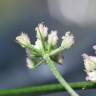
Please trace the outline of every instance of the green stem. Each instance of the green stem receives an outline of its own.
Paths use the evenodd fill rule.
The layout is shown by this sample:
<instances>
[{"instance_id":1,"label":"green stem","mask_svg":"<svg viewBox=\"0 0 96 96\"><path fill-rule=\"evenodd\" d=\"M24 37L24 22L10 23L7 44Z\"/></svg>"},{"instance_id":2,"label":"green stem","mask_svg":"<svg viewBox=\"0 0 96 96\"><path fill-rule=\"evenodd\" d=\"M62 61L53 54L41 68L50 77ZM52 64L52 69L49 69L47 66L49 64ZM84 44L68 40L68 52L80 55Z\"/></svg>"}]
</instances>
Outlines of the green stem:
<instances>
[{"instance_id":1,"label":"green stem","mask_svg":"<svg viewBox=\"0 0 96 96\"><path fill-rule=\"evenodd\" d=\"M48 64L51 70L57 79L62 85L63 86L64 86L66 90L67 90L70 95L71 96L79 96L70 86L64 79L58 71L53 63L54 62L50 59L49 55L45 55L44 58Z\"/></svg>"},{"instance_id":2,"label":"green stem","mask_svg":"<svg viewBox=\"0 0 96 96\"><path fill-rule=\"evenodd\" d=\"M44 55L45 49L45 39L43 35L42 37L42 32L39 32L40 36L40 38L42 46L42 51Z\"/></svg>"},{"instance_id":3,"label":"green stem","mask_svg":"<svg viewBox=\"0 0 96 96\"><path fill-rule=\"evenodd\" d=\"M49 56L53 56L65 50L63 49L65 48L60 47L52 51L49 55Z\"/></svg>"},{"instance_id":4,"label":"green stem","mask_svg":"<svg viewBox=\"0 0 96 96\"><path fill-rule=\"evenodd\" d=\"M37 95L50 93L59 92L64 92L65 91L64 87L60 84L49 84L47 85L35 86L23 88L9 89L4 89L0 90L0 96L12 96L16 95L14 96L23 95L21 96L25 95L28 96L26 95L31 94L32 96ZM78 82L76 83L70 83L70 85L72 88L78 90L76 89L80 90L95 89L96 89L96 83L88 82Z\"/></svg>"}]
</instances>

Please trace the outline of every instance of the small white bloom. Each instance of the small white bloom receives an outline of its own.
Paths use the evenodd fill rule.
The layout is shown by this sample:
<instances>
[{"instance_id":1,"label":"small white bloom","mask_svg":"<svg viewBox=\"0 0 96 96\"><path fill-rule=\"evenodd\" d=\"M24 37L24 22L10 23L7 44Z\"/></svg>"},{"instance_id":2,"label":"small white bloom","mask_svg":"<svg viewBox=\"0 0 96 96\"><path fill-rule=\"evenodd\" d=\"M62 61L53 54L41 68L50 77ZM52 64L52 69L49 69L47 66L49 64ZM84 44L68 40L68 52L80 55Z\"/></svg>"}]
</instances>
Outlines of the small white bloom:
<instances>
[{"instance_id":1,"label":"small white bloom","mask_svg":"<svg viewBox=\"0 0 96 96\"><path fill-rule=\"evenodd\" d=\"M66 31L65 36L62 37L63 41L62 39L61 47L64 47L66 49L71 47L74 43L74 38L73 34L69 33L71 32L67 32Z\"/></svg>"},{"instance_id":2,"label":"small white bloom","mask_svg":"<svg viewBox=\"0 0 96 96\"><path fill-rule=\"evenodd\" d=\"M57 31L51 31L51 32L48 36L48 42L50 45L55 46L56 45L58 40Z\"/></svg>"},{"instance_id":3,"label":"small white bloom","mask_svg":"<svg viewBox=\"0 0 96 96\"><path fill-rule=\"evenodd\" d=\"M35 30L37 33L37 38L40 39L40 32L41 34L44 38L47 36L48 32L48 26L47 28L44 24L43 26L43 23L42 23L38 24L38 25L35 29Z\"/></svg>"},{"instance_id":4,"label":"small white bloom","mask_svg":"<svg viewBox=\"0 0 96 96\"><path fill-rule=\"evenodd\" d=\"M16 37L16 40L23 48L25 44L26 45L31 44L30 40L27 34L22 32L19 36Z\"/></svg>"},{"instance_id":5,"label":"small white bloom","mask_svg":"<svg viewBox=\"0 0 96 96\"><path fill-rule=\"evenodd\" d=\"M96 82L96 57L94 56L89 56L85 53L82 55L84 59L84 62L85 70L87 74L86 80L94 82Z\"/></svg>"},{"instance_id":6,"label":"small white bloom","mask_svg":"<svg viewBox=\"0 0 96 96\"><path fill-rule=\"evenodd\" d=\"M87 81L96 82L96 71L91 71L93 72L87 72L87 76L86 79Z\"/></svg>"},{"instance_id":7,"label":"small white bloom","mask_svg":"<svg viewBox=\"0 0 96 96\"><path fill-rule=\"evenodd\" d=\"M37 39L35 42L34 48L41 49L42 46L41 41L42 40Z\"/></svg>"},{"instance_id":8,"label":"small white bloom","mask_svg":"<svg viewBox=\"0 0 96 96\"><path fill-rule=\"evenodd\" d=\"M95 70L96 68L96 57L94 56L88 56L88 55L84 53L82 56L83 56L84 60L84 64L86 71L90 72L91 71Z\"/></svg>"},{"instance_id":9,"label":"small white bloom","mask_svg":"<svg viewBox=\"0 0 96 96\"><path fill-rule=\"evenodd\" d=\"M34 68L34 64L31 59L27 57L27 59L26 57L27 66L29 69L33 69Z\"/></svg>"}]
</instances>

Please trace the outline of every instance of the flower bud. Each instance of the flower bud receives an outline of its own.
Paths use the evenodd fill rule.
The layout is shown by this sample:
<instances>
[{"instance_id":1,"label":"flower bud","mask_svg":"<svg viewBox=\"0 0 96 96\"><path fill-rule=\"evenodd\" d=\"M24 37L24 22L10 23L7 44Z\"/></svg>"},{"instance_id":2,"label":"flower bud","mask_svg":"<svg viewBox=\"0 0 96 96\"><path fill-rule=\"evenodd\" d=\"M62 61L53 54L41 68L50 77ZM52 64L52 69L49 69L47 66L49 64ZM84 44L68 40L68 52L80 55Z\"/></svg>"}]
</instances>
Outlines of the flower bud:
<instances>
[{"instance_id":1,"label":"flower bud","mask_svg":"<svg viewBox=\"0 0 96 96\"><path fill-rule=\"evenodd\" d=\"M39 39L40 39L40 33L43 37L44 38L47 36L48 32L48 26L47 28L44 24L43 26L43 23L42 23L38 24L38 25L35 29L35 30L37 33L36 37Z\"/></svg>"},{"instance_id":2,"label":"flower bud","mask_svg":"<svg viewBox=\"0 0 96 96\"><path fill-rule=\"evenodd\" d=\"M48 44L52 46L55 46L56 45L58 40L57 31L51 31L51 32L48 36Z\"/></svg>"},{"instance_id":3,"label":"flower bud","mask_svg":"<svg viewBox=\"0 0 96 96\"><path fill-rule=\"evenodd\" d=\"M65 36L62 37L63 41L62 39L61 47L63 47L65 49L70 48L74 43L74 38L73 34L69 33L71 32L67 32L66 31Z\"/></svg>"},{"instance_id":4,"label":"flower bud","mask_svg":"<svg viewBox=\"0 0 96 96\"><path fill-rule=\"evenodd\" d=\"M34 48L39 49L43 48L42 47L41 40L37 39L35 42Z\"/></svg>"},{"instance_id":5,"label":"flower bud","mask_svg":"<svg viewBox=\"0 0 96 96\"><path fill-rule=\"evenodd\" d=\"M31 59L27 57L27 59L26 57L27 66L29 69L33 69L35 67L34 64L35 66L34 61L33 63Z\"/></svg>"},{"instance_id":6,"label":"flower bud","mask_svg":"<svg viewBox=\"0 0 96 96\"><path fill-rule=\"evenodd\" d=\"M16 37L16 41L23 47L27 46L27 45L31 44L30 40L27 34L26 34L22 32L21 35L20 35Z\"/></svg>"}]
</instances>

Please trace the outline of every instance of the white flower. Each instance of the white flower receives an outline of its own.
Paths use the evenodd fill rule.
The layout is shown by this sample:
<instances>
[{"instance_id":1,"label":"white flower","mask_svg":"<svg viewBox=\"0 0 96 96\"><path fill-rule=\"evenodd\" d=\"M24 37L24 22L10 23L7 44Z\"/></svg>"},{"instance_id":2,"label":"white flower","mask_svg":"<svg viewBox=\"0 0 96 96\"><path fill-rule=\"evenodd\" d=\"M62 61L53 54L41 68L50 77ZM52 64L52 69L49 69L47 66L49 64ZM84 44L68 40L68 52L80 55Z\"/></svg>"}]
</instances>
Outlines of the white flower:
<instances>
[{"instance_id":1,"label":"white flower","mask_svg":"<svg viewBox=\"0 0 96 96\"><path fill-rule=\"evenodd\" d=\"M19 36L16 37L16 41L23 47L25 47L27 45L31 44L30 40L27 34L22 32Z\"/></svg>"},{"instance_id":2,"label":"white flower","mask_svg":"<svg viewBox=\"0 0 96 96\"><path fill-rule=\"evenodd\" d=\"M43 26L43 23L42 23L38 24L38 25L35 29L35 30L37 33L37 38L40 39L40 34L45 38L47 36L48 32L48 26L47 28L44 24Z\"/></svg>"},{"instance_id":3,"label":"white flower","mask_svg":"<svg viewBox=\"0 0 96 96\"><path fill-rule=\"evenodd\" d=\"M34 68L34 64L31 59L27 57L26 60L27 66L29 69L33 69Z\"/></svg>"},{"instance_id":4,"label":"white flower","mask_svg":"<svg viewBox=\"0 0 96 96\"><path fill-rule=\"evenodd\" d=\"M74 38L73 34L69 33L71 32L67 32L66 31L65 36L62 37L63 41L62 39L61 47L65 48L66 49L71 47L74 43Z\"/></svg>"},{"instance_id":5,"label":"white flower","mask_svg":"<svg viewBox=\"0 0 96 96\"><path fill-rule=\"evenodd\" d=\"M48 36L48 42L50 45L55 46L56 45L58 40L57 31L51 31L51 32Z\"/></svg>"},{"instance_id":6,"label":"white flower","mask_svg":"<svg viewBox=\"0 0 96 96\"><path fill-rule=\"evenodd\" d=\"M87 72L87 76L86 79L87 81L96 82L96 71L91 71L93 72Z\"/></svg>"},{"instance_id":7,"label":"white flower","mask_svg":"<svg viewBox=\"0 0 96 96\"><path fill-rule=\"evenodd\" d=\"M82 56L83 56L84 60L84 65L87 72L90 72L96 69L96 57L94 56L88 56L88 55L84 53Z\"/></svg>"},{"instance_id":8,"label":"white flower","mask_svg":"<svg viewBox=\"0 0 96 96\"><path fill-rule=\"evenodd\" d=\"M88 55L84 53L82 56L83 56L84 60L85 71L87 74L86 80L93 81L91 82L96 82L96 57L94 56L88 56Z\"/></svg>"},{"instance_id":9,"label":"white flower","mask_svg":"<svg viewBox=\"0 0 96 96\"><path fill-rule=\"evenodd\" d=\"M35 42L34 48L39 49L41 49L42 46L40 38L39 40L38 38Z\"/></svg>"}]
</instances>

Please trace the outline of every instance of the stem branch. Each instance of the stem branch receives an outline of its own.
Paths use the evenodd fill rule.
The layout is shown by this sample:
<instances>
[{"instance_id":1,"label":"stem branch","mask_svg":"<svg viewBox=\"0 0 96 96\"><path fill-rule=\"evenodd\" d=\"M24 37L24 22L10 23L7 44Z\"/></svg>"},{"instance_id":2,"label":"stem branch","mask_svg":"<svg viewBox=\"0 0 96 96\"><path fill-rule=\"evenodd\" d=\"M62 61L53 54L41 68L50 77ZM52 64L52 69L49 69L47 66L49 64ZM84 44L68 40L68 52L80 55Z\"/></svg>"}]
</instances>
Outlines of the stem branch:
<instances>
[{"instance_id":1,"label":"stem branch","mask_svg":"<svg viewBox=\"0 0 96 96\"><path fill-rule=\"evenodd\" d=\"M60 47L52 51L49 55L49 56L53 56L65 50L63 49L65 48Z\"/></svg>"},{"instance_id":2,"label":"stem branch","mask_svg":"<svg viewBox=\"0 0 96 96\"><path fill-rule=\"evenodd\" d=\"M53 62L48 55L45 55L44 58L48 64L51 70L57 79L61 84L68 92L70 95L71 96L79 96L70 86L64 79L58 71L53 63Z\"/></svg>"}]
</instances>

